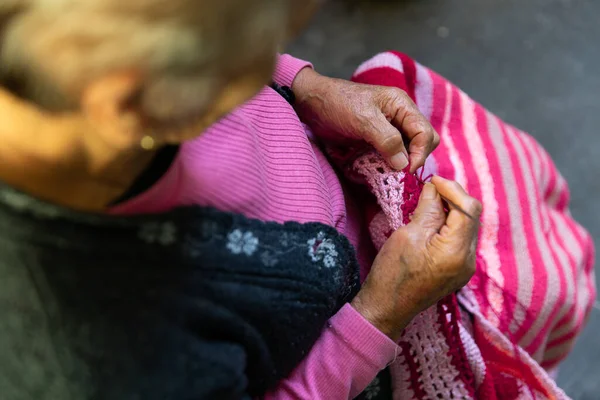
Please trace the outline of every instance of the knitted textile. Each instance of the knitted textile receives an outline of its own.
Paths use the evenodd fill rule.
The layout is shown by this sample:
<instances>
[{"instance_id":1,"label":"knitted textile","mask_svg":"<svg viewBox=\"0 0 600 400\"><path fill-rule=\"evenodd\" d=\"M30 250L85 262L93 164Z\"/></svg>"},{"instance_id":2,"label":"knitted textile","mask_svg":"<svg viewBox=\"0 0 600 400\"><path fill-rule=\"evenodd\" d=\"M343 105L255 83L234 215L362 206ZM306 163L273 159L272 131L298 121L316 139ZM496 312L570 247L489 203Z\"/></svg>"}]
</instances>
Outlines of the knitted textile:
<instances>
[{"instance_id":1,"label":"knitted textile","mask_svg":"<svg viewBox=\"0 0 600 400\"><path fill-rule=\"evenodd\" d=\"M421 314L407 327L399 344L402 351L392 368L394 399L480 398L485 399L567 399L545 370L555 367L568 353L588 314L595 298L593 242L589 234L571 218L568 209L569 195L567 185L544 150L529 136L502 122L444 79L400 53L388 52L379 55L361 65L353 77L355 82L399 87L408 93L441 136L441 144L426 167L445 177L459 182L483 204L475 277L459 294L450 296ZM374 244L379 248L394 230L407 223L418 201L422 183L415 175L391 170L379 155L371 151L354 151L335 155L350 178L362 177L377 199L378 208L370 211L370 230Z\"/></svg>"}]
</instances>

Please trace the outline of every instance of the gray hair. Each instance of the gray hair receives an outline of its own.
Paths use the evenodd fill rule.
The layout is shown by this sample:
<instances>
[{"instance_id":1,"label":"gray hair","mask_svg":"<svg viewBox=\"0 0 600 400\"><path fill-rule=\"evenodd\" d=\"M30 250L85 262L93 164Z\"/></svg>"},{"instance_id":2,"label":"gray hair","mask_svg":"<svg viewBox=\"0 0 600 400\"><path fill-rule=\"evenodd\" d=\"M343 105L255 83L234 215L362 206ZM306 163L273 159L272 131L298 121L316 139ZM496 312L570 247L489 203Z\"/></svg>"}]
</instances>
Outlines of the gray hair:
<instances>
[{"instance_id":1,"label":"gray hair","mask_svg":"<svg viewBox=\"0 0 600 400\"><path fill-rule=\"evenodd\" d=\"M48 109L76 107L82 89L95 78L112 70L140 69L149 81L142 94L142 102L148 109L149 114L161 119L177 117L172 109L178 109L177 114L183 114L209 102L227 80L242 72L238 70L255 62L258 54L273 53L284 39L288 18L289 1L283 0L0 0L0 84Z\"/></svg>"}]
</instances>

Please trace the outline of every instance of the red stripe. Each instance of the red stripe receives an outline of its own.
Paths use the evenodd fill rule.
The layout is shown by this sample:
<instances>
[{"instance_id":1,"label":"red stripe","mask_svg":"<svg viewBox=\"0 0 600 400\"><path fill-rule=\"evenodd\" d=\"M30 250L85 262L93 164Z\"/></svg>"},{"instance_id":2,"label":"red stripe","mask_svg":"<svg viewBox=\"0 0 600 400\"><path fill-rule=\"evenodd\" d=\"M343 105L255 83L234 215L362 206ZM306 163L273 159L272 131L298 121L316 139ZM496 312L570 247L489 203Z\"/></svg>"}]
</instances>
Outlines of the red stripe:
<instances>
[{"instance_id":1,"label":"red stripe","mask_svg":"<svg viewBox=\"0 0 600 400\"><path fill-rule=\"evenodd\" d=\"M592 272L594 263L593 248L589 241L586 243L582 243L576 229L576 222L569 218L564 218L564 222L569 228L581 248L581 257L572 271L574 283L573 303L568 312L555 326L554 329L561 329L565 324L571 326L571 330L559 337L554 339L548 344L548 348L552 347L567 340L571 339L582 330L584 319L589 313L594 302L595 284ZM588 304L580 304L578 293L583 289L580 284L582 277L587 282L586 289L589 293Z\"/></svg>"},{"instance_id":2,"label":"red stripe","mask_svg":"<svg viewBox=\"0 0 600 400\"><path fill-rule=\"evenodd\" d=\"M544 385L527 365L521 359L518 354L514 354L519 350L516 347L511 350L501 349L494 345L494 341L489 339L484 331L475 324L474 329L475 338L486 361L486 367L490 368L495 379L501 372L507 375L520 380L525 383L527 387L538 391L549 398L553 398ZM503 390L501 386L495 390Z\"/></svg>"},{"instance_id":3,"label":"red stripe","mask_svg":"<svg viewBox=\"0 0 600 400\"><path fill-rule=\"evenodd\" d=\"M564 220L569 228L575 239L579 245L582 250L582 253L585 254L587 249L589 253L589 249L590 250L589 246L589 242L591 239L587 233L587 231L582 237L581 231L581 227L571 218L565 218ZM590 261L589 254L588 255L588 262ZM590 268L587 272L591 272ZM587 267L590 267L589 263ZM590 266L593 268L593 265ZM592 250L593 252L593 245Z\"/></svg>"},{"instance_id":4,"label":"red stripe","mask_svg":"<svg viewBox=\"0 0 600 400\"><path fill-rule=\"evenodd\" d=\"M568 249L562 239L561 231L554 221L551 212L548 208L553 206L544 203L543 208L546 210L545 217L548 221L550 231L549 234L555 244L561 248L568 259L571 270L570 271L573 286L572 299L567 299L565 294L563 301L567 303L571 301L571 305L555 317L560 318L560 320L553 323L552 330L559 329L568 322L574 319L576 311L578 299L577 280L578 263L573 254L573 249ZM540 161L542 168L553 176L555 181L559 174L555 166L541 146L532 138L527 136L531 147L535 152L537 157ZM561 280L566 286L567 282L564 272L561 268ZM547 349L553 346L552 343L548 343ZM564 218L564 215L560 215L559 218ZM548 336L552 336L551 331ZM547 200L547 196L544 198Z\"/></svg>"},{"instance_id":5,"label":"red stripe","mask_svg":"<svg viewBox=\"0 0 600 400\"><path fill-rule=\"evenodd\" d=\"M547 170L550 174L545 190L545 195L544 197L546 201L552 196L554 191L557 190L557 186L558 174L548 154L544 151L543 157L545 161L548 166Z\"/></svg>"},{"instance_id":6,"label":"red stripe","mask_svg":"<svg viewBox=\"0 0 600 400\"><path fill-rule=\"evenodd\" d=\"M406 89L403 88L414 102L416 102L416 95L415 89L417 80L416 67L415 61L411 58L405 54L395 51L389 52L399 57L402 62L403 67L407 85L406 84Z\"/></svg>"},{"instance_id":7,"label":"red stripe","mask_svg":"<svg viewBox=\"0 0 600 400\"><path fill-rule=\"evenodd\" d=\"M403 90L407 91L407 85L405 77L400 71L389 67L378 67L376 68L367 70L353 77L351 81L359 83L373 85L378 85L392 87L398 87Z\"/></svg>"},{"instance_id":8,"label":"red stripe","mask_svg":"<svg viewBox=\"0 0 600 400\"><path fill-rule=\"evenodd\" d=\"M438 321L449 349L449 355L453 366L459 373L459 377L463 383L471 398L475 395L475 378L470 366L460 335L459 327L460 315L457 300L455 295L451 295L439 301L437 305Z\"/></svg>"},{"instance_id":9,"label":"red stripe","mask_svg":"<svg viewBox=\"0 0 600 400\"><path fill-rule=\"evenodd\" d=\"M575 273L575 289L576 295L581 288L578 288L579 279L583 276L587 283L587 288L589 295L587 308L580 304L582 309L587 310L583 314L580 319L582 322L584 316L589 312L595 300L596 288L594 276L595 250L593 240L590 235L586 232L571 218L565 218L564 220L570 231L572 232L573 236L579 245L581 250L582 256L581 263L584 265L579 265Z\"/></svg>"},{"instance_id":10,"label":"red stripe","mask_svg":"<svg viewBox=\"0 0 600 400\"><path fill-rule=\"evenodd\" d=\"M559 199L556 205L557 210L561 211L562 212L566 211L570 202L570 193L569 189L564 180L565 179L561 177L562 187L563 185Z\"/></svg>"},{"instance_id":11,"label":"red stripe","mask_svg":"<svg viewBox=\"0 0 600 400\"><path fill-rule=\"evenodd\" d=\"M432 84L432 114L430 120L432 127L440 134L442 134L442 127L448 100L447 95L446 84L442 78L433 73L430 73ZM449 159L445 158L443 163L438 161L438 166L450 164ZM439 161L438 152L434 150L435 159ZM443 137L441 140L442 145L443 145ZM439 148L443 148L441 145Z\"/></svg>"},{"instance_id":12,"label":"red stripe","mask_svg":"<svg viewBox=\"0 0 600 400\"><path fill-rule=\"evenodd\" d=\"M505 189L507 184L504 180L498 154L492 141L486 110L481 105L476 105L475 111L478 119L478 129L481 134L481 138L483 146L486 150L486 158L488 159L490 175L494 178L494 196L498 205L498 224L497 245L502 274L506 277L512 277L509 279L505 279L503 285L503 289L508 292L514 294L514 298L517 299L517 294L518 284L517 279L512 278L517 276L517 264L514 252L511 235L503 234L500 231L501 228L506 228L511 226L510 209ZM506 320L509 325L514 315L516 301L506 301L505 303L501 320ZM501 326L500 329L510 335L509 326Z\"/></svg>"},{"instance_id":13,"label":"red stripe","mask_svg":"<svg viewBox=\"0 0 600 400\"><path fill-rule=\"evenodd\" d=\"M451 91L449 96L445 81L440 77L432 73L432 80L434 84L434 89L433 112L431 120L432 125L440 135L441 140L440 144L433 154L437 162L438 170L439 175L452 180L455 176L455 170L454 166L450 160L449 151L444 139L444 135L447 134L444 124L446 116L446 110L448 107L448 103L452 101ZM453 111L449 109L449 114Z\"/></svg>"},{"instance_id":14,"label":"red stripe","mask_svg":"<svg viewBox=\"0 0 600 400\"><path fill-rule=\"evenodd\" d=\"M474 393L474 379L472 372L468 363L466 353L460 340L457 325L455 331L445 331L444 336L450 350L449 354L452 363L459 373L459 378L473 397ZM438 113L435 117L432 113L432 125L437 129L437 123L442 124L447 107L447 95L445 82L436 86L436 77L432 75L432 80L434 84L434 113ZM448 307L453 319L450 323L458 324L458 312L455 298L451 299L447 298L438 304L438 313L440 318L439 322L442 329L446 328L446 314L442 311L444 307ZM447 147L441 146L445 151L439 151L435 156L440 166L444 165L449 167L448 170L438 171L439 175L451 176L455 175L453 170L451 175L445 175L451 173L449 170L452 165L447 152ZM455 116L461 116L461 105L458 91L453 89L450 115ZM461 119L457 118L452 118L453 123L448 125L448 132L452 137L458 131L462 131ZM442 143L444 142L443 133L442 134ZM442 110L441 116L437 115ZM453 129L453 124L457 127ZM450 308L454 305L454 309Z\"/></svg>"},{"instance_id":15,"label":"red stripe","mask_svg":"<svg viewBox=\"0 0 600 400\"><path fill-rule=\"evenodd\" d=\"M559 286L559 292L555 303L542 328L537 335L536 339L529 346L532 355L534 354L547 339L552 324L561 308L566 296L565 279L564 271L561 267L561 262L557 254L554 246L552 246L546 241L547 246L550 251L555 271L550 271L546 269L553 267L551 265L545 266L542 259L537 261L533 259L533 263L534 279L536 283L533 287L537 287L537 276L540 271L546 276L557 272L559 276L558 282ZM530 153L529 146L525 145L523 136L520 134L516 134L517 139L520 144L522 149L525 154L527 163L531 172L534 170L532 162L534 155ZM543 219L542 211L545 207L539 191L535 189L535 192L538 216L540 223ZM534 229L541 230L540 235L545 236L541 224ZM539 310L536 309L536 315L539 316ZM547 288L543 295L547 293ZM533 173L530 175L533 177Z\"/></svg>"},{"instance_id":16,"label":"red stripe","mask_svg":"<svg viewBox=\"0 0 600 400\"><path fill-rule=\"evenodd\" d=\"M521 165L514 146L508 136L515 134L511 131L506 131L509 129L503 122L498 119L506 147L510 156L515 182L515 187L519 200L519 204L511 205L514 207L521 207L521 213L523 226L530 256L532 263L536 263L543 259L534 238L533 223L529 203L535 201L535 199L529 199L526 189L527 186L526 177ZM528 285L533 291L529 307L539 311L543 306L544 298L547 287L547 275L544 273L539 276L540 280L535 282L519 282L518 285ZM535 320L531 318L526 318L514 336L519 341L529 329ZM537 295L535 290L538 286L542 288L541 295Z\"/></svg>"},{"instance_id":17,"label":"red stripe","mask_svg":"<svg viewBox=\"0 0 600 400\"><path fill-rule=\"evenodd\" d=\"M577 287L577 262L572 253L567 250L563 245L560 239L560 231L552 219L550 217L550 222L551 230L550 234L553 240L553 243L555 243L562 248L568 260L573 283L573 289L572 298L568 300L566 292L564 297L561 297L560 303L569 304L571 301L571 305L555 317L561 319L552 323L552 330L556 330L562 326L568 321L572 319L572 315L576 310L578 300L577 299L578 292ZM566 276L561 268L561 281L566 285L567 283ZM549 338L552 334L551 332L548 335Z\"/></svg>"},{"instance_id":18,"label":"red stripe","mask_svg":"<svg viewBox=\"0 0 600 400\"><path fill-rule=\"evenodd\" d=\"M564 246L560 236L561 231L552 218L548 216L550 223L550 230L549 235L552 241L552 244L558 246L563 249L563 253L566 255L570 269L567 273L571 276L573 288L570 298L566 298L568 294L566 290L567 280L565 272L561 267L560 272L561 283L562 282L565 289L565 294L559 300L559 304L557 305L560 310L550 321L551 325L551 330L547 335L548 339L553 335L552 331L556 331L568 323L574 328L577 327L570 322L575 319L575 316L578 305L577 274L577 261L574 257L571 251ZM547 344L547 349L552 345ZM562 308L567 304L568 308Z\"/></svg>"},{"instance_id":19,"label":"red stripe","mask_svg":"<svg viewBox=\"0 0 600 400\"><path fill-rule=\"evenodd\" d=\"M420 369L419 365L411 354L411 347L409 343L403 342L399 342L398 345L401 350L400 354L404 357L405 363L409 372L411 377L409 385L414 394L416 399L421 400L426 398L426 394L422 386L422 380L420 376Z\"/></svg>"},{"instance_id":20,"label":"red stripe","mask_svg":"<svg viewBox=\"0 0 600 400\"><path fill-rule=\"evenodd\" d=\"M463 168L467 183L464 189L473 197L482 201L482 196L481 187L477 173L474 168L474 162L469 148L467 144L468 138L465 133L461 99L461 94L457 88L452 87L452 101L451 116L447 126L453 143ZM488 311L486 308L492 308L487 297L487 279L481 279L481 274L476 274L470 282L471 286L477 288L474 292L482 309L482 313L486 315ZM479 262L478 268L485 268L485 262ZM480 251L481 247L478 247L478 254L481 259L485 260ZM486 270L483 270L484 276L488 275ZM479 234L481 239L482 230Z\"/></svg>"},{"instance_id":21,"label":"red stripe","mask_svg":"<svg viewBox=\"0 0 600 400\"><path fill-rule=\"evenodd\" d=\"M553 347L559 346L565 343L565 342L572 341L579 332L577 330L573 330L558 338L553 340L553 341L548 343L547 348L549 349Z\"/></svg>"}]
</instances>

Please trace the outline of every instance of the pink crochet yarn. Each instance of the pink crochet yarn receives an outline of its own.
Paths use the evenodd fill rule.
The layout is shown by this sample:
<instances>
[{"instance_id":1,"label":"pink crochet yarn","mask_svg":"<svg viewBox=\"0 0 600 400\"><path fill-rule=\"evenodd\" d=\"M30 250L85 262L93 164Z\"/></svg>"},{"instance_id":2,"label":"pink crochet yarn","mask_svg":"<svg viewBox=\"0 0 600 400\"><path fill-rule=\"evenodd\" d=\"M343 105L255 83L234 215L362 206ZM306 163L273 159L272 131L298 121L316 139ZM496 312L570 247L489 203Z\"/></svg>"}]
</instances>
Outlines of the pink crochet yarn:
<instances>
[{"instance_id":1,"label":"pink crochet yarn","mask_svg":"<svg viewBox=\"0 0 600 400\"><path fill-rule=\"evenodd\" d=\"M411 215L417 207L419 197L421 192L422 184L415 175L408 173L408 166L404 171L400 172L391 169L380 155L374 152L369 152L357 158L353 166L354 170L359 174L363 176L370 187L372 192L376 196L382 212L386 217L389 228L395 230L402 226L406 225L410 220Z\"/></svg>"},{"instance_id":2,"label":"pink crochet yarn","mask_svg":"<svg viewBox=\"0 0 600 400\"><path fill-rule=\"evenodd\" d=\"M399 363L408 367L409 379L408 391L398 394L398 399L428 398L428 394L437 393L442 398L474 398L474 378L460 339L456 301L454 296L441 301L438 305L420 314L405 330L399 345L402 350ZM382 157L375 152L368 152L356 158L353 164L353 171L364 177L371 191L376 197L381 210L371 221L369 228L376 246L380 248L392 232L410 222L410 218L417 206L423 183L417 176L408 172L408 168L401 172L391 169Z\"/></svg>"}]
</instances>

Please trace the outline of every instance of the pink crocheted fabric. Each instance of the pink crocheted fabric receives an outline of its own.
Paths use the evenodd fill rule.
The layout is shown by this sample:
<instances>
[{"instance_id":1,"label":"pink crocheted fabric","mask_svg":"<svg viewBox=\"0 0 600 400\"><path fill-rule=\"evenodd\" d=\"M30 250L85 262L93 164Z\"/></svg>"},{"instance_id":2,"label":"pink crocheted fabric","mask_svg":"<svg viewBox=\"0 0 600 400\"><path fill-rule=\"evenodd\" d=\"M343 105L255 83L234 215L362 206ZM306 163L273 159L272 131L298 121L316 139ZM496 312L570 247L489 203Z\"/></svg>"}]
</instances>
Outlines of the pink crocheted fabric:
<instances>
[{"instance_id":1,"label":"pink crocheted fabric","mask_svg":"<svg viewBox=\"0 0 600 400\"><path fill-rule=\"evenodd\" d=\"M433 153L439 175L459 181L469 192L483 203L476 275L466 288L457 295L450 296L420 315L407 327L399 344L402 350L398 360L392 365L395 399L459 398L464 399L552 399L567 398L544 370L555 367L568 353L591 308L595 294L593 266L594 250L590 235L571 219L567 208L569 195L566 184L543 149L529 136L502 122L447 81L400 53L389 52L378 55L360 66L353 79L357 82L400 87L409 94L441 135L441 146ZM333 156L341 160L349 178L362 177L378 200L379 209L371 214L370 230L374 244L379 247L394 230L408 223L421 190L421 182L416 176L391 170L376 152L350 152Z\"/></svg>"}]
</instances>

